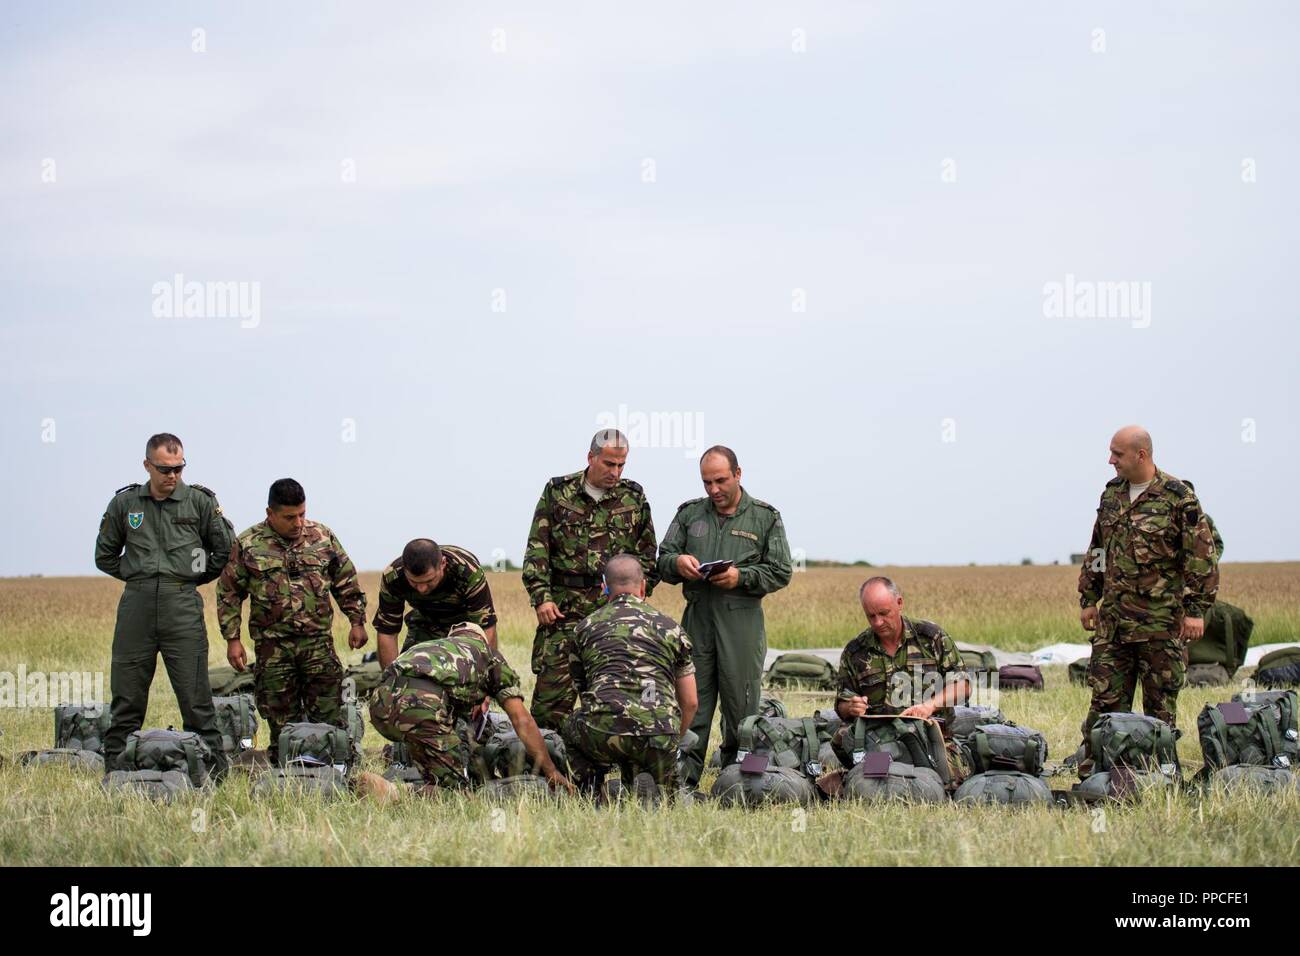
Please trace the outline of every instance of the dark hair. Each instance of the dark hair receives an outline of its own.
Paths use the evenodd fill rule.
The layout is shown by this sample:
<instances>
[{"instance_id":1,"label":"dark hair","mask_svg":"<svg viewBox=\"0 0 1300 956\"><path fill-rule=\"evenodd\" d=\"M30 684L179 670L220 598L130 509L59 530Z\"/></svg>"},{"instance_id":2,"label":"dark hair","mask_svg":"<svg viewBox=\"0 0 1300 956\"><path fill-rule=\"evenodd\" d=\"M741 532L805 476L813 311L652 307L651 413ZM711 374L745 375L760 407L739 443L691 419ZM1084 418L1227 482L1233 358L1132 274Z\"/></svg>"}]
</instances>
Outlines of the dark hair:
<instances>
[{"instance_id":1,"label":"dark hair","mask_svg":"<svg viewBox=\"0 0 1300 956\"><path fill-rule=\"evenodd\" d=\"M175 453L183 450L183 446L180 440L176 435L164 432L152 435L148 440L146 446L146 459L154 451L161 447L170 452Z\"/></svg>"},{"instance_id":2,"label":"dark hair","mask_svg":"<svg viewBox=\"0 0 1300 956\"><path fill-rule=\"evenodd\" d=\"M737 457L733 450L725 446L715 445L706 450L701 457L700 462L702 464L705 458L711 455L721 455L727 460L731 473L735 473L739 468Z\"/></svg>"},{"instance_id":3,"label":"dark hair","mask_svg":"<svg viewBox=\"0 0 1300 956\"><path fill-rule=\"evenodd\" d=\"M305 503L305 492L300 483L291 478L282 478L272 483L268 495L268 506L272 508L281 507L293 507Z\"/></svg>"},{"instance_id":4,"label":"dark hair","mask_svg":"<svg viewBox=\"0 0 1300 956\"><path fill-rule=\"evenodd\" d=\"M413 575L418 576L423 575L436 568L440 563L442 554L440 548L432 539L413 539L405 547L402 554L402 560L404 569Z\"/></svg>"}]
</instances>

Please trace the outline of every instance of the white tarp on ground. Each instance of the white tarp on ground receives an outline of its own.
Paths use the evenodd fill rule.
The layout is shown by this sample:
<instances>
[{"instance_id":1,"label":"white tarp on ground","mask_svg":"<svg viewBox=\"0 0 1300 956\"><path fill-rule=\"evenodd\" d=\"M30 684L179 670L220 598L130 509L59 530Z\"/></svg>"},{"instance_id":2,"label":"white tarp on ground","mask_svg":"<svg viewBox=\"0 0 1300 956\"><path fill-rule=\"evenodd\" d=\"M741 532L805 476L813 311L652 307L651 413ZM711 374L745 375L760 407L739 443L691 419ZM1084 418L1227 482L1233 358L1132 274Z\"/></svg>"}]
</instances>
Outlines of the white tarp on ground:
<instances>
[{"instance_id":1,"label":"white tarp on ground","mask_svg":"<svg viewBox=\"0 0 1300 956\"><path fill-rule=\"evenodd\" d=\"M1293 648L1300 647L1300 642L1292 642L1290 643L1278 643L1253 646L1248 649L1245 659L1244 666L1257 666L1261 658L1271 652L1284 648Z\"/></svg>"},{"instance_id":2,"label":"white tarp on ground","mask_svg":"<svg viewBox=\"0 0 1300 956\"><path fill-rule=\"evenodd\" d=\"M1040 648L1030 653L1035 663L1041 666L1059 664L1067 665L1077 660L1090 657L1091 645L1086 643L1077 644L1071 643L1057 643Z\"/></svg>"},{"instance_id":3,"label":"white tarp on ground","mask_svg":"<svg viewBox=\"0 0 1300 956\"><path fill-rule=\"evenodd\" d=\"M986 645L957 642L958 649L992 651L999 667L1015 664L1036 664L1040 666L1071 663L1076 660L1090 656L1091 648L1089 644L1060 643L1046 646L1031 652L1008 652ZM763 668L768 669L776 658L787 653L801 653L822 657L838 668L843 648L792 649L768 649ZM1300 647L1300 642L1252 646L1247 652L1244 667L1255 667L1264 655L1281 648Z\"/></svg>"}]
</instances>

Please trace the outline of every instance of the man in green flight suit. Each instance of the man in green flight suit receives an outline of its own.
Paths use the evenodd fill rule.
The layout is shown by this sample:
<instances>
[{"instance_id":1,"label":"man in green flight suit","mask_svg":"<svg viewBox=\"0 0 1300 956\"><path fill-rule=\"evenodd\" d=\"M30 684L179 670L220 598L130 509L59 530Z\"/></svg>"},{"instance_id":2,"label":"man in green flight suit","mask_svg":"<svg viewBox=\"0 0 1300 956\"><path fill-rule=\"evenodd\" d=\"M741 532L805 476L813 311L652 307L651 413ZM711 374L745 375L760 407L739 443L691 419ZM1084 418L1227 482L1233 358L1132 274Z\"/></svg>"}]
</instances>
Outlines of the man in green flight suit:
<instances>
[{"instance_id":1,"label":"man in green flight suit","mask_svg":"<svg viewBox=\"0 0 1300 956\"><path fill-rule=\"evenodd\" d=\"M104 743L106 769L114 770L128 735L143 725L157 660L160 652L181 711L184 730L200 734L210 746L220 775L225 763L208 680L206 632L202 599L196 588L218 578L230 557L234 529L224 517L213 492L200 485L180 482L180 473L185 466L182 443L174 434L160 433L148 439L144 464L149 481L120 488L102 516L94 557L98 569L126 583L117 612L111 663L112 722Z\"/></svg>"},{"instance_id":2,"label":"man in green flight suit","mask_svg":"<svg viewBox=\"0 0 1300 956\"><path fill-rule=\"evenodd\" d=\"M708 449L700 460L700 473L707 495L681 504L659 548L658 569L663 582L682 583L686 605L682 625L690 636L700 705L690 728L699 738L697 746L686 756L686 785L697 786L703 770L715 707L721 702L723 765L733 762L737 749L736 730L743 719L757 712L761 694L761 677L767 646L761 597L789 585L792 569L789 549L780 513L769 504L751 497L740 484L742 474L734 451L721 445ZM701 564L730 560L731 566L713 571Z\"/></svg>"},{"instance_id":3,"label":"man in green flight suit","mask_svg":"<svg viewBox=\"0 0 1300 956\"><path fill-rule=\"evenodd\" d=\"M601 577L607 558L620 553L634 554L642 561L649 596L657 580L655 534L649 505L640 484L622 477L629 447L625 435L610 427L596 433L591 442L586 470L552 479L545 486L536 507L524 556L522 580L538 619L531 664L536 678L530 711L540 728L559 730L565 716L573 710L577 697L569 670L569 646L576 624L605 603Z\"/></svg>"}]
</instances>

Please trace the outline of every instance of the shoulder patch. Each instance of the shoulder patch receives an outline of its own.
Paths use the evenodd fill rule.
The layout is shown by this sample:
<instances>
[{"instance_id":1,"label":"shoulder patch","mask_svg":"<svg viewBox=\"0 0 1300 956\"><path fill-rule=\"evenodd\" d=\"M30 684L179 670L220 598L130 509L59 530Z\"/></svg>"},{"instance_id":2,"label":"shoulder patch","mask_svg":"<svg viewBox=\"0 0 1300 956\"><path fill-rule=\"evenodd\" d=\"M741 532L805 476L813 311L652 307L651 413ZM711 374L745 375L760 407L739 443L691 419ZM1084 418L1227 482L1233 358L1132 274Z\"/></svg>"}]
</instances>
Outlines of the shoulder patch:
<instances>
[{"instance_id":1,"label":"shoulder patch","mask_svg":"<svg viewBox=\"0 0 1300 956\"><path fill-rule=\"evenodd\" d=\"M573 481L580 478L584 472L580 471L568 475L558 476L551 478L549 484L554 487L560 487Z\"/></svg>"},{"instance_id":2,"label":"shoulder patch","mask_svg":"<svg viewBox=\"0 0 1300 956\"><path fill-rule=\"evenodd\" d=\"M751 503L766 509L779 516L779 511L773 506L765 501L755 498L751 498Z\"/></svg>"},{"instance_id":3,"label":"shoulder patch","mask_svg":"<svg viewBox=\"0 0 1300 956\"><path fill-rule=\"evenodd\" d=\"M390 582L396 579L401 570L401 559L400 557L384 568L381 574L381 578L386 581Z\"/></svg>"},{"instance_id":4,"label":"shoulder patch","mask_svg":"<svg viewBox=\"0 0 1300 956\"><path fill-rule=\"evenodd\" d=\"M1171 478L1166 483L1166 488L1175 495L1179 497L1183 497L1189 494L1190 490L1186 484L1177 479Z\"/></svg>"},{"instance_id":5,"label":"shoulder patch","mask_svg":"<svg viewBox=\"0 0 1300 956\"><path fill-rule=\"evenodd\" d=\"M684 502L678 507L677 511L678 513L691 506L699 503L708 501L707 497L698 497L700 498L691 499Z\"/></svg>"},{"instance_id":6,"label":"shoulder patch","mask_svg":"<svg viewBox=\"0 0 1300 956\"><path fill-rule=\"evenodd\" d=\"M213 498L216 497L214 492L210 489L200 484L190 483L189 487L199 491Z\"/></svg>"},{"instance_id":7,"label":"shoulder patch","mask_svg":"<svg viewBox=\"0 0 1300 956\"><path fill-rule=\"evenodd\" d=\"M644 498L644 491L642 486L636 481L629 479L620 479L621 484L622 484L630 490Z\"/></svg>"},{"instance_id":8,"label":"shoulder patch","mask_svg":"<svg viewBox=\"0 0 1300 956\"><path fill-rule=\"evenodd\" d=\"M140 483L136 482L137 483L131 483L118 489L114 493L115 497L125 492L140 488Z\"/></svg>"},{"instance_id":9,"label":"shoulder patch","mask_svg":"<svg viewBox=\"0 0 1300 956\"><path fill-rule=\"evenodd\" d=\"M1125 483L1125 479L1116 476L1106 483L1106 487L1118 487Z\"/></svg>"}]
</instances>

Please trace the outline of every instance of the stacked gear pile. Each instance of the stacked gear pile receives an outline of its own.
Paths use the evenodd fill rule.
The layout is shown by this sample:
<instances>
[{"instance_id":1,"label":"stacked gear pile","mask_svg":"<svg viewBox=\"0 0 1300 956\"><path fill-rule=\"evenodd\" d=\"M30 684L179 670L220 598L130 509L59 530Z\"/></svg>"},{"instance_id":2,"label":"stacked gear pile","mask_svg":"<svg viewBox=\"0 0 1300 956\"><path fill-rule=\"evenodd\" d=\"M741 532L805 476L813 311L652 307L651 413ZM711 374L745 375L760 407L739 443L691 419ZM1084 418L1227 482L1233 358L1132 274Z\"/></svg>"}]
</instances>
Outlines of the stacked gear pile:
<instances>
[{"instance_id":1,"label":"stacked gear pile","mask_svg":"<svg viewBox=\"0 0 1300 956\"><path fill-rule=\"evenodd\" d=\"M32 766L61 765L102 774L105 769L103 750L104 739L111 723L110 707L101 703L93 703L81 706L67 705L54 707L54 749L25 752L19 755L19 764Z\"/></svg>"},{"instance_id":2,"label":"stacked gear pile","mask_svg":"<svg viewBox=\"0 0 1300 956\"><path fill-rule=\"evenodd\" d=\"M107 773L101 784L106 791L136 793L161 802L168 802L207 786L212 778L215 758L206 742L198 733L169 730L140 730L130 734L119 760L119 768Z\"/></svg>"},{"instance_id":3,"label":"stacked gear pile","mask_svg":"<svg viewBox=\"0 0 1300 956\"><path fill-rule=\"evenodd\" d=\"M737 730L738 749L736 762L724 768L713 785L712 794L722 806L782 803L812 804L820 794L814 782L825 772L839 769L840 764L830 744L839 723L820 715L805 718L771 717L760 714L751 716L742 721Z\"/></svg>"},{"instance_id":4,"label":"stacked gear pile","mask_svg":"<svg viewBox=\"0 0 1300 956\"><path fill-rule=\"evenodd\" d=\"M1072 789L1086 799L1137 800L1144 792L1176 789L1181 779L1181 768L1178 759L1174 732L1164 721L1142 714L1123 712L1102 713L1092 729L1089 744L1093 760L1092 772Z\"/></svg>"},{"instance_id":5,"label":"stacked gear pile","mask_svg":"<svg viewBox=\"0 0 1300 956\"><path fill-rule=\"evenodd\" d=\"M835 666L823 657L813 654L791 652L779 655L768 669L764 677L764 684L773 688L804 690L833 691L837 685L837 676Z\"/></svg>"},{"instance_id":6,"label":"stacked gear pile","mask_svg":"<svg viewBox=\"0 0 1300 956\"><path fill-rule=\"evenodd\" d=\"M1297 695L1294 690L1239 693L1228 703L1207 704L1200 713L1197 723L1204 760L1200 780L1225 789L1284 790L1298 788L1296 767L1300 764L1300 728L1297 724Z\"/></svg>"},{"instance_id":7,"label":"stacked gear pile","mask_svg":"<svg viewBox=\"0 0 1300 956\"><path fill-rule=\"evenodd\" d=\"M252 750L255 746L258 727L254 697L250 692L227 696L214 696L213 701L217 729L222 739L222 748L229 758L245 751Z\"/></svg>"},{"instance_id":8,"label":"stacked gear pile","mask_svg":"<svg viewBox=\"0 0 1300 956\"><path fill-rule=\"evenodd\" d=\"M1283 688L1300 685L1300 647L1293 646L1281 648L1264 655L1259 661L1253 678L1258 685L1268 688Z\"/></svg>"},{"instance_id":9,"label":"stacked gear pile","mask_svg":"<svg viewBox=\"0 0 1300 956\"><path fill-rule=\"evenodd\" d=\"M1053 799L1050 789L1042 778L1047 758L1047 744L1045 736L1038 731L1008 722L1004 723L982 723L974 727L961 744L967 754L974 773L958 787L954 794L954 800L960 803L975 803L1015 805L1050 804Z\"/></svg>"},{"instance_id":10,"label":"stacked gear pile","mask_svg":"<svg viewBox=\"0 0 1300 956\"><path fill-rule=\"evenodd\" d=\"M252 787L252 795L259 798L287 792L297 795L315 794L325 799L349 794L349 775L355 763L357 753L348 730L331 724L306 722L290 722L282 727L277 744L278 766L259 777Z\"/></svg>"}]
</instances>

